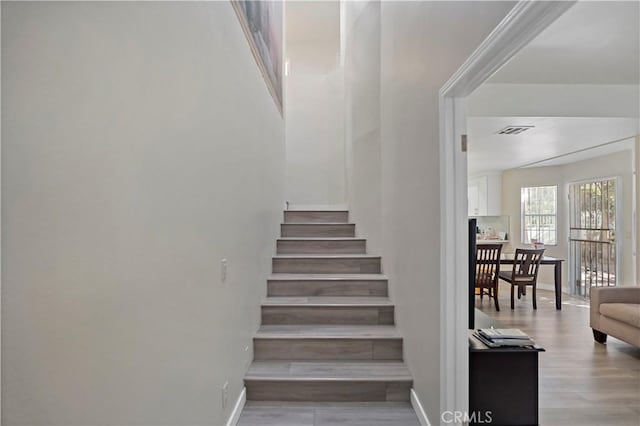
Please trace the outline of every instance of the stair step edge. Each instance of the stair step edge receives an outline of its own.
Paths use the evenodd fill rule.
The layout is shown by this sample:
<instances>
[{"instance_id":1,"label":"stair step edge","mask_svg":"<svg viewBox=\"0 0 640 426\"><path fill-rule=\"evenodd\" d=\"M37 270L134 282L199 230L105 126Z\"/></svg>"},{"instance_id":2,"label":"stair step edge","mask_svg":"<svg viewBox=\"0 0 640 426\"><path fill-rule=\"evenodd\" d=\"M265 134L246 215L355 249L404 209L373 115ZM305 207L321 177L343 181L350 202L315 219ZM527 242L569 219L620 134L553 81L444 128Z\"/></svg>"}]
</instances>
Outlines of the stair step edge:
<instances>
[{"instance_id":1,"label":"stair step edge","mask_svg":"<svg viewBox=\"0 0 640 426\"><path fill-rule=\"evenodd\" d=\"M346 380L351 381L362 380L366 381L395 380L412 380L411 373L403 361L303 361L282 360L284 361L253 361L244 377L266 380L271 377L282 380Z\"/></svg>"},{"instance_id":2,"label":"stair step edge","mask_svg":"<svg viewBox=\"0 0 640 426\"><path fill-rule=\"evenodd\" d=\"M298 307L384 307L393 307L394 305L388 297L374 296L346 296L342 297L338 296L331 297L327 296L326 298L321 296L297 297L275 296L277 297L268 297L262 301L262 306L275 307L289 307L293 306ZM373 299L371 301L357 299ZM299 300L301 299L312 299L310 300Z\"/></svg>"},{"instance_id":3,"label":"stair step edge","mask_svg":"<svg viewBox=\"0 0 640 426\"><path fill-rule=\"evenodd\" d=\"M348 241L352 242L361 241L366 241L366 238L352 237L279 237L276 241L290 241L294 242L301 241Z\"/></svg>"},{"instance_id":4,"label":"stair step edge","mask_svg":"<svg viewBox=\"0 0 640 426\"><path fill-rule=\"evenodd\" d=\"M282 222L281 225L290 226L334 226L338 225L343 226L355 226L355 223L347 222Z\"/></svg>"},{"instance_id":5,"label":"stair step edge","mask_svg":"<svg viewBox=\"0 0 640 426\"><path fill-rule=\"evenodd\" d=\"M350 339L389 338L402 338L396 326L392 325L267 325L263 325L257 331L254 337L261 338L309 338L336 339L345 338Z\"/></svg>"},{"instance_id":6,"label":"stair step edge","mask_svg":"<svg viewBox=\"0 0 640 426\"><path fill-rule=\"evenodd\" d=\"M333 281L388 281L388 277L383 274L272 274L267 277L268 281Z\"/></svg>"},{"instance_id":7,"label":"stair step edge","mask_svg":"<svg viewBox=\"0 0 640 426\"><path fill-rule=\"evenodd\" d=\"M339 341L348 340L403 340L402 336L398 335L346 335L342 336L336 335L323 335L319 334L315 335L308 335L294 334L290 335L280 334L270 334L256 333L253 340L341 340Z\"/></svg>"},{"instance_id":8,"label":"stair step edge","mask_svg":"<svg viewBox=\"0 0 640 426\"><path fill-rule=\"evenodd\" d=\"M246 374L243 380L256 381L277 381L288 382L292 381L305 382L311 381L338 382L396 382L400 381L405 382L413 382L412 375L382 376L359 377L345 376L288 376L276 375L270 376L254 375Z\"/></svg>"},{"instance_id":9,"label":"stair step edge","mask_svg":"<svg viewBox=\"0 0 640 426\"><path fill-rule=\"evenodd\" d=\"M302 258L323 259L338 259L342 258L357 259L381 259L381 256L376 255L360 254L355 253L353 254L346 253L344 254L277 254L273 256L273 259L298 259Z\"/></svg>"}]
</instances>

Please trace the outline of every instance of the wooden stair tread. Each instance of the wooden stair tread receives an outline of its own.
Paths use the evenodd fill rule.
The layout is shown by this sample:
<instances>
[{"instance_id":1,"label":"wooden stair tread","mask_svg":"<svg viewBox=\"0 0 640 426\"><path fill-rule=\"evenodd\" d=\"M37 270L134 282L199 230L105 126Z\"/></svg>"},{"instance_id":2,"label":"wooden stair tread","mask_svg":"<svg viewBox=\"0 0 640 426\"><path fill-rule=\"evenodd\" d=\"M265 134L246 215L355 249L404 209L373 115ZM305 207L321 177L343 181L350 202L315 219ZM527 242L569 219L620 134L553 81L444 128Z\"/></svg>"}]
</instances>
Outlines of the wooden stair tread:
<instances>
[{"instance_id":1,"label":"wooden stair tread","mask_svg":"<svg viewBox=\"0 0 640 426\"><path fill-rule=\"evenodd\" d=\"M309 274L294 273L296 274L271 274L268 278L268 280L275 281L275 280L282 281L316 281L314 280L325 281L333 280L337 281L372 280L388 280L387 276L383 274Z\"/></svg>"},{"instance_id":2,"label":"wooden stair tread","mask_svg":"<svg viewBox=\"0 0 640 426\"><path fill-rule=\"evenodd\" d=\"M304 259L308 258L313 259L341 259L345 258L352 259L379 259L382 257L377 255L361 254L277 254L272 257L275 259Z\"/></svg>"},{"instance_id":3,"label":"wooden stair tread","mask_svg":"<svg viewBox=\"0 0 640 426\"><path fill-rule=\"evenodd\" d=\"M354 307L393 306L388 297L364 296L311 296L307 297L269 297L264 300L262 306L285 306L308 307Z\"/></svg>"},{"instance_id":4,"label":"wooden stair tread","mask_svg":"<svg viewBox=\"0 0 640 426\"><path fill-rule=\"evenodd\" d=\"M260 327L255 336L256 338L283 339L380 339L400 338L397 328L392 325L264 325Z\"/></svg>"},{"instance_id":5,"label":"wooden stair tread","mask_svg":"<svg viewBox=\"0 0 640 426\"><path fill-rule=\"evenodd\" d=\"M412 414L416 414L410 402L396 401L372 401L350 402L320 402L308 401L291 403L291 401L270 401L268 402L247 400L245 406L251 408L274 408L291 407L295 404L295 408L310 409L347 409L349 410L359 408L368 409L366 408L383 409L388 409L401 408L409 410ZM392 426L400 426L400 424L395 424ZM406 426L404 422L402 425ZM277 426L283 426L279 424Z\"/></svg>"},{"instance_id":6,"label":"wooden stair tread","mask_svg":"<svg viewBox=\"0 0 640 426\"><path fill-rule=\"evenodd\" d=\"M397 361L329 361L322 362L302 361L253 361L246 374L245 380L292 381L298 380L303 381L347 381L351 382L358 381L399 381L412 382L412 376L404 363Z\"/></svg>"},{"instance_id":7,"label":"wooden stair tread","mask_svg":"<svg viewBox=\"0 0 640 426\"><path fill-rule=\"evenodd\" d=\"M382 274L343 273L339 274L321 274L285 273L281 274L277 273L267 277L267 293L269 297L305 297L309 296L368 297L372 296L383 297L388 296L388 278Z\"/></svg>"},{"instance_id":8,"label":"wooden stair tread","mask_svg":"<svg viewBox=\"0 0 640 426\"><path fill-rule=\"evenodd\" d=\"M277 241L366 241L366 238L352 237L279 237Z\"/></svg>"},{"instance_id":9,"label":"wooden stair tread","mask_svg":"<svg viewBox=\"0 0 640 426\"><path fill-rule=\"evenodd\" d=\"M355 226L355 224L350 222L282 222L281 225L292 226L337 226L335 225L344 226Z\"/></svg>"},{"instance_id":10,"label":"wooden stair tread","mask_svg":"<svg viewBox=\"0 0 640 426\"><path fill-rule=\"evenodd\" d=\"M294 207L293 207L283 211L286 213L287 212L304 213L347 213L350 211L346 209L298 209Z\"/></svg>"},{"instance_id":11,"label":"wooden stair tread","mask_svg":"<svg viewBox=\"0 0 640 426\"><path fill-rule=\"evenodd\" d=\"M280 237L355 237L356 224L346 222L337 222L333 221L329 222L308 221L296 221L294 222L290 222L282 223L280 228L281 232Z\"/></svg>"}]
</instances>

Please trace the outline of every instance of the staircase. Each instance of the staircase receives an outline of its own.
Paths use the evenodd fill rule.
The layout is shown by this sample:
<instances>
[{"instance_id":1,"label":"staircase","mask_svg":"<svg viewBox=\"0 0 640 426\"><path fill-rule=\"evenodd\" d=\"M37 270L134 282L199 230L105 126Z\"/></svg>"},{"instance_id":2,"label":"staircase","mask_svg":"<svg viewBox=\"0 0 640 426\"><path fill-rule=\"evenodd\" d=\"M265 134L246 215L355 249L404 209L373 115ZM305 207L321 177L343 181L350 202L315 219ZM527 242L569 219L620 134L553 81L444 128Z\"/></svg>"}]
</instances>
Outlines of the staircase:
<instances>
[{"instance_id":1,"label":"staircase","mask_svg":"<svg viewBox=\"0 0 640 426\"><path fill-rule=\"evenodd\" d=\"M348 222L348 211L285 211L280 238L277 242L277 254L273 259L273 274L267 281L267 297L261 307L262 324L254 339L254 360L244 378L248 401L311 401L315 402L392 401L408 401L413 378L403 362L401 337L394 324L394 307L388 297L388 280L381 272L381 257L366 254L366 240L355 236L355 225Z\"/></svg>"}]
</instances>

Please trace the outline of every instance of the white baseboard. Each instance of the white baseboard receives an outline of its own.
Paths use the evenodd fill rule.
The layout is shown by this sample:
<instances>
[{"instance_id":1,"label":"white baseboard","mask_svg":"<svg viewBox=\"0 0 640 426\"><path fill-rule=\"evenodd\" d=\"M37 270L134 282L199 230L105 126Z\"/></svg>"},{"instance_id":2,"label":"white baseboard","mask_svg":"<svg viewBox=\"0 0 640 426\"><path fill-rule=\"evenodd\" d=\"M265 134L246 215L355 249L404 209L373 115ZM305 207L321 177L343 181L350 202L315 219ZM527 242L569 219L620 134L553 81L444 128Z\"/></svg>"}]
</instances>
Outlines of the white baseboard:
<instances>
[{"instance_id":1,"label":"white baseboard","mask_svg":"<svg viewBox=\"0 0 640 426\"><path fill-rule=\"evenodd\" d=\"M555 292L555 285L550 283L538 282L536 285L538 289L545 290L553 292ZM563 287L561 288L563 294L569 294L567 290Z\"/></svg>"},{"instance_id":2,"label":"white baseboard","mask_svg":"<svg viewBox=\"0 0 640 426\"><path fill-rule=\"evenodd\" d=\"M238 422L241 413L245 405L246 401L246 387L243 387L240 393L232 411L226 423L226 426L235 426Z\"/></svg>"},{"instance_id":3,"label":"white baseboard","mask_svg":"<svg viewBox=\"0 0 640 426\"><path fill-rule=\"evenodd\" d=\"M422 405L420 402L418 397L413 387L410 391L410 398L411 404L417 416L419 421L422 426L431 426L431 425Z\"/></svg>"},{"instance_id":4,"label":"white baseboard","mask_svg":"<svg viewBox=\"0 0 640 426\"><path fill-rule=\"evenodd\" d=\"M555 291L555 287L553 284L541 283L537 283L536 285L538 289L546 290L551 291Z\"/></svg>"}]
</instances>

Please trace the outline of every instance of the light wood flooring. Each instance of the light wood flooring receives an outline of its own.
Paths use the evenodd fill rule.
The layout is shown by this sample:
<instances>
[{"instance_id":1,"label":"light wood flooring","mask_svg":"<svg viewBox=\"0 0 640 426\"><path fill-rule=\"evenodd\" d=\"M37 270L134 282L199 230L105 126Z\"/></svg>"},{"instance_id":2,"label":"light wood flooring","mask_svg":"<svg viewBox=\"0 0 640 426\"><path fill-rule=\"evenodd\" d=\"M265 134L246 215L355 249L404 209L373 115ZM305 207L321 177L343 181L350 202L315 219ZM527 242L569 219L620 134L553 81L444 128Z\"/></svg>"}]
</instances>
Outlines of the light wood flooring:
<instances>
[{"instance_id":1,"label":"light wood flooring","mask_svg":"<svg viewBox=\"0 0 640 426\"><path fill-rule=\"evenodd\" d=\"M494 319L499 321L507 327L521 329L530 335L540 345L547 350L539 356L540 398L540 425L558 426L563 425L640 425L640 349L609 336L607 344L603 345L594 342L589 324L589 302L563 294L562 311L556 311L554 304L554 292L538 290L538 308L535 312L532 307L530 290L524 298L516 301L515 309L511 311L509 303L510 286L501 284L499 291L500 312L496 311L493 303L486 295L483 301L476 295L476 307Z\"/></svg>"}]
</instances>

